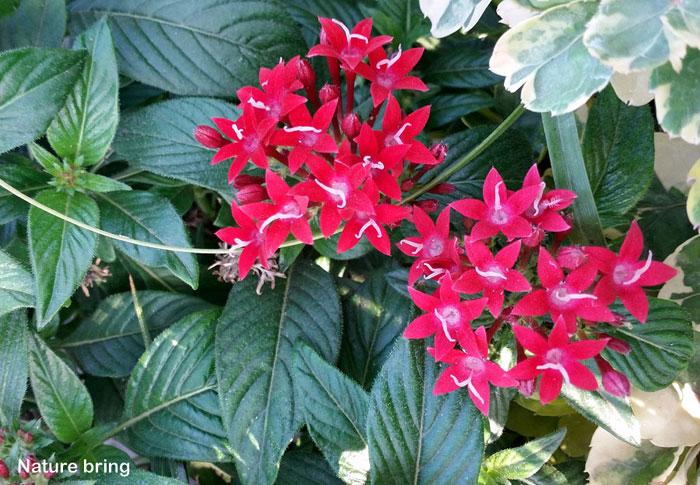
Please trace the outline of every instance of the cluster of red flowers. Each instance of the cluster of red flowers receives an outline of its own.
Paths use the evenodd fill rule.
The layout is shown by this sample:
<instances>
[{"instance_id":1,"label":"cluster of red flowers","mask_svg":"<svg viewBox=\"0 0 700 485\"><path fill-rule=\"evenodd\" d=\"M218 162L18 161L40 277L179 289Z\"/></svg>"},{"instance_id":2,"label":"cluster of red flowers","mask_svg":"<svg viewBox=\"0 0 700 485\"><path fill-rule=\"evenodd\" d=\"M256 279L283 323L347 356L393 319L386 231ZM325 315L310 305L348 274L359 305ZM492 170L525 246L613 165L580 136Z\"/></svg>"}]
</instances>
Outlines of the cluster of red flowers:
<instances>
[{"instance_id":1,"label":"cluster of red flowers","mask_svg":"<svg viewBox=\"0 0 700 485\"><path fill-rule=\"evenodd\" d=\"M428 121L430 106L405 115L391 91L401 89L428 90L423 82L408 74L420 59L424 49L415 48L402 51L400 46L389 58L384 46L393 39L387 36L371 37L372 19L364 19L351 30L338 20L321 18L320 44L309 50L308 57L325 56L333 83L316 90L316 75L309 62L298 57L269 69L260 69L260 88L247 86L237 90L242 115L236 120L212 118L219 131L207 126L196 127L195 136L203 145L217 150L212 163L232 159L228 179L238 189L236 197L240 206L232 203L232 215L238 226L219 230L216 235L235 249L242 249L239 262L239 274L244 277L258 258L264 267L291 232L301 243L312 244L314 239L309 223L310 216L318 211L321 234L327 239L343 227L338 243L338 253L350 250L365 236L381 253L390 254L391 246L385 226L395 226L411 214L410 208L397 205L405 191L430 168L442 162L446 153L440 144L430 149L415 139ZM357 75L369 81L373 108L365 122L354 110L354 94ZM242 173L248 161L265 171L264 177ZM384 110L381 130L373 127L383 106ZM290 187L281 175L297 182ZM340 95L345 86L345 104ZM306 97L296 93L303 90Z\"/></svg>"},{"instance_id":2,"label":"cluster of red flowers","mask_svg":"<svg viewBox=\"0 0 700 485\"><path fill-rule=\"evenodd\" d=\"M420 236L403 239L398 246L406 254L416 258L409 274L409 292L414 303L425 313L410 323L403 335L407 338L424 338L434 335L434 348L427 349L436 360L450 365L439 377L433 393L440 394L466 387L476 406L487 416L489 411L490 384L502 387L517 386L524 395L532 395L540 375L539 394L542 403L550 402L558 396L564 382L586 390L596 390L598 386L595 374L580 361L594 358L602 376L603 387L612 394L622 396L629 394L629 381L599 355L606 346L616 352L629 353L629 345L596 330L597 321L619 326L626 323L621 315L613 313L608 307L618 296L629 312L644 324L649 305L643 287L661 284L674 276L676 270L664 264L652 261L652 252L642 261L643 241L639 226L634 221L618 254L601 247L559 246L572 227L560 212L573 202L576 194L565 190L546 191L536 166L532 166L520 190L508 191L499 173L493 168L485 179L482 201L474 199L458 200L440 214L435 224L421 209L414 209L414 220ZM508 371L488 359L488 342L505 321L511 325L516 338L518 363ZM452 208L464 216L464 226L472 230L461 241L450 233L450 212ZM431 296L416 290L412 286L421 277L438 281L439 288ZM488 333L483 325L473 331L472 322L481 315L486 307L494 319ZM537 281L529 282L529 262L536 248ZM554 324L550 331L545 330L545 323L536 321L534 317L548 315ZM547 233L553 233L551 252L542 246ZM481 298L462 300L460 294L480 294ZM494 256L490 248L503 246ZM589 339L589 333L599 338Z\"/></svg>"}]
</instances>

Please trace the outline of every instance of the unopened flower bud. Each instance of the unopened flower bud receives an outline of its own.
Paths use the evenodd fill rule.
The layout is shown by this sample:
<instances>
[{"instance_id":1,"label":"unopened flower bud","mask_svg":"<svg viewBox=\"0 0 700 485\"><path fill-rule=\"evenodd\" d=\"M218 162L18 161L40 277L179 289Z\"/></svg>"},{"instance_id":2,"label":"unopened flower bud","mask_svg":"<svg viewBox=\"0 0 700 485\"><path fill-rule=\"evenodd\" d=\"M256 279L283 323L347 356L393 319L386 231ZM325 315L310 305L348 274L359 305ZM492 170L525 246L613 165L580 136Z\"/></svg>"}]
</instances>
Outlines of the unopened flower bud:
<instances>
[{"instance_id":1,"label":"unopened flower bud","mask_svg":"<svg viewBox=\"0 0 700 485\"><path fill-rule=\"evenodd\" d=\"M520 393L524 396L529 398L534 394L536 385L536 379L532 378L534 379L520 380L517 381L517 388Z\"/></svg>"},{"instance_id":2,"label":"unopened flower bud","mask_svg":"<svg viewBox=\"0 0 700 485\"><path fill-rule=\"evenodd\" d=\"M232 183L234 188L239 189L245 186L250 185L254 185L252 184L259 185L265 183L264 177L247 175L248 174L240 174L235 177Z\"/></svg>"},{"instance_id":3,"label":"unopened flower bud","mask_svg":"<svg viewBox=\"0 0 700 485\"><path fill-rule=\"evenodd\" d=\"M615 338L611 337L607 337L611 339L607 342L607 348L615 352L622 354L627 354L632 350L628 343L620 339Z\"/></svg>"},{"instance_id":4,"label":"unopened flower bud","mask_svg":"<svg viewBox=\"0 0 700 485\"><path fill-rule=\"evenodd\" d=\"M322 104L328 103L340 97L340 90L338 86L334 85L325 84L321 89L319 93L319 98Z\"/></svg>"},{"instance_id":5,"label":"unopened flower bud","mask_svg":"<svg viewBox=\"0 0 700 485\"><path fill-rule=\"evenodd\" d=\"M194 135L198 142L204 146L211 149L218 149L229 143L216 129L206 125L198 125L194 131Z\"/></svg>"},{"instance_id":6,"label":"unopened flower bud","mask_svg":"<svg viewBox=\"0 0 700 485\"><path fill-rule=\"evenodd\" d=\"M19 438L23 438L25 434L25 432L21 429L20 428L17 432L17 437Z\"/></svg>"},{"instance_id":7,"label":"unopened flower bud","mask_svg":"<svg viewBox=\"0 0 700 485\"><path fill-rule=\"evenodd\" d=\"M315 86L316 78L315 73L310 63L305 59L303 59L298 62L297 67L297 72L298 78L301 82L305 88L312 88Z\"/></svg>"},{"instance_id":8,"label":"unopened flower bud","mask_svg":"<svg viewBox=\"0 0 700 485\"><path fill-rule=\"evenodd\" d=\"M626 316L620 313L616 312L612 312L615 319L611 322L607 322L614 326L619 327L632 328L632 324L628 321Z\"/></svg>"},{"instance_id":9,"label":"unopened flower bud","mask_svg":"<svg viewBox=\"0 0 700 485\"><path fill-rule=\"evenodd\" d=\"M24 442L28 444L33 442L34 438L33 434L31 433L26 433L23 437Z\"/></svg>"},{"instance_id":10,"label":"unopened flower bud","mask_svg":"<svg viewBox=\"0 0 700 485\"><path fill-rule=\"evenodd\" d=\"M7 434L8 430L6 427L2 427L4 428L0 428L0 436L5 436Z\"/></svg>"},{"instance_id":11,"label":"unopened flower bud","mask_svg":"<svg viewBox=\"0 0 700 485\"><path fill-rule=\"evenodd\" d=\"M237 200L241 204L247 204L251 203L260 202L267 199L267 192L261 185L257 185L251 184L252 185L247 185L238 190L235 195Z\"/></svg>"},{"instance_id":12,"label":"unopened flower bud","mask_svg":"<svg viewBox=\"0 0 700 485\"><path fill-rule=\"evenodd\" d=\"M414 187L415 183L415 180L411 178L402 181L400 186L401 190L401 191L405 192L410 190Z\"/></svg>"},{"instance_id":13,"label":"unopened flower bud","mask_svg":"<svg viewBox=\"0 0 700 485\"><path fill-rule=\"evenodd\" d=\"M454 184L448 183L441 183L429 190L430 193L439 194L450 194L455 192L457 188Z\"/></svg>"},{"instance_id":14,"label":"unopened flower bud","mask_svg":"<svg viewBox=\"0 0 700 485\"><path fill-rule=\"evenodd\" d=\"M47 479L51 479L55 477L56 475L56 473L51 471L48 471L44 473L44 477Z\"/></svg>"},{"instance_id":15,"label":"unopened flower bud","mask_svg":"<svg viewBox=\"0 0 700 485\"><path fill-rule=\"evenodd\" d=\"M533 226L530 235L522 239L523 245L527 247L534 248L540 245L545 236L545 231L538 226Z\"/></svg>"},{"instance_id":16,"label":"unopened flower bud","mask_svg":"<svg viewBox=\"0 0 700 485\"><path fill-rule=\"evenodd\" d=\"M361 121L358 115L354 112L346 115L341 124L341 128L346 137L351 140L358 136L360 132L361 126Z\"/></svg>"},{"instance_id":17,"label":"unopened flower bud","mask_svg":"<svg viewBox=\"0 0 700 485\"><path fill-rule=\"evenodd\" d=\"M587 256L581 247L576 245L562 247L557 254L557 261L561 267L570 270L576 269L586 262L587 262Z\"/></svg>"},{"instance_id":18,"label":"unopened flower bud","mask_svg":"<svg viewBox=\"0 0 700 485\"><path fill-rule=\"evenodd\" d=\"M0 460L0 477L6 479L8 479L10 475L9 470L6 464L3 460Z\"/></svg>"},{"instance_id":19,"label":"unopened flower bud","mask_svg":"<svg viewBox=\"0 0 700 485\"><path fill-rule=\"evenodd\" d=\"M599 355L595 357L595 361L601 373L603 388L609 393L619 397L627 397L630 393L630 383L626 376L618 371L612 368L612 366Z\"/></svg>"},{"instance_id":20,"label":"unopened flower bud","mask_svg":"<svg viewBox=\"0 0 700 485\"><path fill-rule=\"evenodd\" d=\"M444 160L447 154L448 148L446 144L442 142L439 142L431 147L430 151L437 160L437 164L441 164Z\"/></svg>"},{"instance_id":21,"label":"unopened flower bud","mask_svg":"<svg viewBox=\"0 0 700 485\"><path fill-rule=\"evenodd\" d=\"M36 461L33 455L29 455L24 458L24 465L19 467L19 477L23 480L27 479L30 475L29 471L31 471Z\"/></svg>"},{"instance_id":22,"label":"unopened flower bud","mask_svg":"<svg viewBox=\"0 0 700 485\"><path fill-rule=\"evenodd\" d=\"M439 202L435 199L425 199L427 200L422 200L414 203L414 205L425 211L430 213L435 212L439 209Z\"/></svg>"}]
</instances>

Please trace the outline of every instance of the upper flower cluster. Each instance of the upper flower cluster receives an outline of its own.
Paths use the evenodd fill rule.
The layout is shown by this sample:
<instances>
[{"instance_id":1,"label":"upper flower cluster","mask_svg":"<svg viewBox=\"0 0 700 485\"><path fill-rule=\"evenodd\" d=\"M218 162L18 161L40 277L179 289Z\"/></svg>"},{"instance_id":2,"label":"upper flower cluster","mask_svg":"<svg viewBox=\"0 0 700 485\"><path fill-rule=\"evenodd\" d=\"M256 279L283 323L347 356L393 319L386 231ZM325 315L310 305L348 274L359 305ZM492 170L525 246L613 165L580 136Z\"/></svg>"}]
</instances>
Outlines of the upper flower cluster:
<instances>
[{"instance_id":1,"label":"upper flower cluster","mask_svg":"<svg viewBox=\"0 0 700 485\"><path fill-rule=\"evenodd\" d=\"M202 144L217 151L213 158L214 164L230 160L229 181L238 189L236 197L240 206L232 203L232 214L238 226L220 230L216 235L236 249L242 249L239 265L240 276L244 277L258 258L263 266L291 232L301 243L312 244L314 238L308 221L318 212L321 236L329 238L343 225L338 244L338 253L351 249L365 236L381 252L390 254L391 246L385 226L398 224L410 214L410 209L396 204L402 199L401 181L405 182L442 161L445 150L431 150L416 139L428 120L430 106L405 115L391 92L401 89L428 90L423 82L408 74L421 58L423 48L398 49L390 56L384 46L393 39L387 36L371 37L372 19L365 19L351 29L336 19L319 18L321 25L320 43L309 50L308 57L321 56L326 58L332 81L317 91L316 75L309 62L298 57L260 70L259 87L247 86L237 90L241 115L238 119L212 118L218 130L207 126L199 126L194 134ZM365 121L354 110L354 91L358 75L369 81L373 107ZM381 128L375 127L378 113L385 106ZM254 166L264 171L264 176L251 175ZM346 95L344 103L341 95L343 86Z\"/></svg>"}]
</instances>

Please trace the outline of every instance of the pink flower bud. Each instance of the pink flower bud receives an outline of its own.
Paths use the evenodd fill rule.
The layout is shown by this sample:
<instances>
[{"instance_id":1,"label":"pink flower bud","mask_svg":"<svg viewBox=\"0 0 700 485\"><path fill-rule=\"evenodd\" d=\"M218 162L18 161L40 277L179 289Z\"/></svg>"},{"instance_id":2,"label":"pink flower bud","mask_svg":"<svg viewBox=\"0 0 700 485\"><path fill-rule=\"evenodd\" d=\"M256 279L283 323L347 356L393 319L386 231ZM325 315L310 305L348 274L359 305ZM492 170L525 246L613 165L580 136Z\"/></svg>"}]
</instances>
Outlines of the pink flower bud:
<instances>
[{"instance_id":1,"label":"pink flower bud","mask_svg":"<svg viewBox=\"0 0 700 485\"><path fill-rule=\"evenodd\" d=\"M602 383L605 390L611 394L620 397L626 397L630 395L630 383L627 377L623 374L613 369L603 374L602 379Z\"/></svg>"},{"instance_id":2,"label":"pink flower bud","mask_svg":"<svg viewBox=\"0 0 700 485\"><path fill-rule=\"evenodd\" d=\"M234 188L239 189L245 186L250 185L254 185L252 184L259 185L265 183L264 177L247 175L248 174L240 174L235 177L232 183Z\"/></svg>"},{"instance_id":3,"label":"pink flower bud","mask_svg":"<svg viewBox=\"0 0 700 485\"><path fill-rule=\"evenodd\" d=\"M588 261L585 253L581 247L576 245L562 247L559 251L557 257L557 261L560 265L562 267L566 269L573 270L579 267Z\"/></svg>"},{"instance_id":4,"label":"pink flower bud","mask_svg":"<svg viewBox=\"0 0 700 485\"><path fill-rule=\"evenodd\" d=\"M26 433L23 438L24 442L28 444L33 442L34 438L33 434L31 433Z\"/></svg>"},{"instance_id":5,"label":"pink flower bud","mask_svg":"<svg viewBox=\"0 0 700 485\"><path fill-rule=\"evenodd\" d=\"M198 142L204 146L211 149L218 149L229 143L216 129L206 125L198 125L194 131L194 135Z\"/></svg>"},{"instance_id":6,"label":"pink flower bud","mask_svg":"<svg viewBox=\"0 0 700 485\"><path fill-rule=\"evenodd\" d=\"M341 124L341 128L346 137L352 140L359 135L361 128L361 121L358 115L354 112L346 115Z\"/></svg>"},{"instance_id":7,"label":"pink flower bud","mask_svg":"<svg viewBox=\"0 0 700 485\"><path fill-rule=\"evenodd\" d=\"M455 192L457 188L454 184L448 183L441 183L429 190L430 193L439 194L450 194Z\"/></svg>"},{"instance_id":8,"label":"pink flower bud","mask_svg":"<svg viewBox=\"0 0 700 485\"><path fill-rule=\"evenodd\" d=\"M333 85L325 84L321 89L319 93L319 97L322 104L325 104L339 98L340 96L340 90L337 86Z\"/></svg>"},{"instance_id":9,"label":"pink flower bud","mask_svg":"<svg viewBox=\"0 0 700 485\"><path fill-rule=\"evenodd\" d=\"M608 337L610 339L607 344L608 348L613 351L622 354L627 354L632 350L628 343L622 340L616 338Z\"/></svg>"},{"instance_id":10,"label":"pink flower bud","mask_svg":"<svg viewBox=\"0 0 700 485\"><path fill-rule=\"evenodd\" d=\"M408 178L410 179L403 180L400 185L401 191L405 192L411 190L415 184L415 180L411 178Z\"/></svg>"},{"instance_id":11,"label":"pink flower bud","mask_svg":"<svg viewBox=\"0 0 700 485\"><path fill-rule=\"evenodd\" d=\"M27 470L31 471L36 462L36 461L33 455L29 455L24 458L25 465L19 468L19 475L22 480L29 478L30 474Z\"/></svg>"},{"instance_id":12,"label":"pink flower bud","mask_svg":"<svg viewBox=\"0 0 700 485\"><path fill-rule=\"evenodd\" d=\"M25 432L21 429L20 428L17 432L17 437L19 438L23 438L25 434Z\"/></svg>"},{"instance_id":13,"label":"pink flower bud","mask_svg":"<svg viewBox=\"0 0 700 485\"><path fill-rule=\"evenodd\" d=\"M51 479L55 477L56 475L56 473L51 471L48 471L44 473L44 477L47 479Z\"/></svg>"},{"instance_id":14,"label":"pink flower bud","mask_svg":"<svg viewBox=\"0 0 700 485\"><path fill-rule=\"evenodd\" d=\"M262 201L267 199L267 192L261 185L257 185L251 184L252 185L247 185L239 189L235 194L236 198L240 204L248 204Z\"/></svg>"},{"instance_id":15,"label":"pink flower bud","mask_svg":"<svg viewBox=\"0 0 700 485\"><path fill-rule=\"evenodd\" d=\"M437 160L437 164L441 164L444 160L448 152L448 148L446 144L442 142L439 142L431 147L430 151Z\"/></svg>"},{"instance_id":16,"label":"pink flower bud","mask_svg":"<svg viewBox=\"0 0 700 485\"><path fill-rule=\"evenodd\" d=\"M301 59L297 65L297 72L298 78L301 82L305 88L312 88L315 86L316 78L315 73L310 63L305 59Z\"/></svg>"},{"instance_id":17,"label":"pink flower bud","mask_svg":"<svg viewBox=\"0 0 700 485\"><path fill-rule=\"evenodd\" d=\"M426 212L432 213L439 209L439 202L435 199L425 199L427 200L422 200L415 203L414 205L420 208Z\"/></svg>"},{"instance_id":18,"label":"pink flower bud","mask_svg":"<svg viewBox=\"0 0 700 485\"><path fill-rule=\"evenodd\" d=\"M532 226L532 231L530 235L522 239L523 245L527 247L534 248L540 245L543 240L545 236L545 231L538 226Z\"/></svg>"},{"instance_id":19,"label":"pink flower bud","mask_svg":"<svg viewBox=\"0 0 700 485\"><path fill-rule=\"evenodd\" d=\"M3 460L0 460L0 477L5 478L3 479L8 479L10 475L9 470L6 464Z\"/></svg>"},{"instance_id":20,"label":"pink flower bud","mask_svg":"<svg viewBox=\"0 0 700 485\"><path fill-rule=\"evenodd\" d=\"M630 325L625 315L621 314L617 312L612 312L614 317L614 321L610 322L609 323L614 326L619 327L628 326Z\"/></svg>"},{"instance_id":21,"label":"pink flower bud","mask_svg":"<svg viewBox=\"0 0 700 485\"><path fill-rule=\"evenodd\" d=\"M533 379L521 380L517 380L517 387L519 392L524 396L529 398L534 394L536 385L536 380L534 377Z\"/></svg>"}]
</instances>

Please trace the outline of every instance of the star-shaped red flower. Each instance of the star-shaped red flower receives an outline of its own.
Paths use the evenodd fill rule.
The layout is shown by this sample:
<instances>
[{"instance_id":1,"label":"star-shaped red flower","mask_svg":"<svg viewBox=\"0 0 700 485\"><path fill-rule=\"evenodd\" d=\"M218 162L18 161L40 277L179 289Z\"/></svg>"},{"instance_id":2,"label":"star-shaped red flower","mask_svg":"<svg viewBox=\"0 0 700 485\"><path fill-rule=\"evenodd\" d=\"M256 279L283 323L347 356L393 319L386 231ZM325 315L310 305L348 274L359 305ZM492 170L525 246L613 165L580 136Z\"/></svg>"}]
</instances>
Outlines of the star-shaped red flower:
<instances>
[{"instance_id":1,"label":"star-shaped red flower","mask_svg":"<svg viewBox=\"0 0 700 485\"><path fill-rule=\"evenodd\" d=\"M298 56L286 65L282 62L278 63L270 72L261 70L260 79L262 89L251 86L246 86L238 90L236 94L241 101L240 108L248 106L254 108L257 118L271 118L276 122L296 108L306 102L306 98L293 93L303 87L300 81L296 80L296 67L298 60ZM294 72L294 78L290 79L290 72Z\"/></svg>"},{"instance_id":2,"label":"star-shaped red flower","mask_svg":"<svg viewBox=\"0 0 700 485\"><path fill-rule=\"evenodd\" d=\"M425 145L415 139L425 127L430 114L430 106L423 107L403 117L399 103L393 96L389 96L382 124L382 130L377 133L384 146L403 145L411 146L404 155L405 159L414 164L420 164L433 165L439 162Z\"/></svg>"},{"instance_id":3,"label":"star-shaped red flower","mask_svg":"<svg viewBox=\"0 0 700 485\"><path fill-rule=\"evenodd\" d=\"M347 26L338 20L318 17L327 43L322 43L311 48L307 55L308 57L321 56L338 59L343 69L353 71L360 62L371 52L391 41L393 37L385 36L371 37L372 23L372 18L365 19L358 23L351 31Z\"/></svg>"},{"instance_id":4,"label":"star-shaped red flower","mask_svg":"<svg viewBox=\"0 0 700 485\"><path fill-rule=\"evenodd\" d=\"M539 188L538 194L533 203L523 214L523 217L535 226L550 232L560 232L567 231L571 227L558 212L565 209L571 205L577 196L574 192L563 189L556 189L545 192L546 185L541 179L536 163L532 165L523 182L523 188L535 186Z\"/></svg>"},{"instance_id":5,"label":"star-shaped red flower","mask_svg":"<svg viewBox=\"0 0 700 485\"><path fill-rule=\"evenodd\" d=\"M423 48L414 48L402 51L400 45L398 50L389 60L384 49L378 49L369 53L369 64L358 64L355 69L359 75L371 81L370 92L375 107L381 105L390 95L393 90L406 89L422 91L428 91L427 86L419 78L407 75L419 61L424 50Z\"/></svg>"},{"instance_id":6,"label":"star-shaped red flower","mask_svg":"<svg viewBox=\"0 0 700 485\"><path fill-rule=\"evenodd\" d=\"M216 236L223 241L231 245L231 250L242 249L239 257L238 268L240 279L244 279L257 259L259 259L264 268L268 268L268 259L272 253L267 247L265 231L260 229L254 220L248 216L233 202L231 208L232 216L239 227L234 227L222 228L216 232Z\"/></svg>"}]
</instances>

